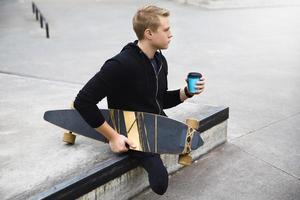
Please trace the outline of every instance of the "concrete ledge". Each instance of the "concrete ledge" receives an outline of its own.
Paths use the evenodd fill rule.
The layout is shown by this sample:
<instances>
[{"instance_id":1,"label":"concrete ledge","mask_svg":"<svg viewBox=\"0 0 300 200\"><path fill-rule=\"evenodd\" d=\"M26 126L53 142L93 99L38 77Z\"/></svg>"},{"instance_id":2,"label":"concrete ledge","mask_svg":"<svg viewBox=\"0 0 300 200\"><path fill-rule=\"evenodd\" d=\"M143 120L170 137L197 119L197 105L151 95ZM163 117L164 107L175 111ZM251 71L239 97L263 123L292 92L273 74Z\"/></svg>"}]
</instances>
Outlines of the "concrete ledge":
<instances>
[{"instance_id":1,"label":"concrete ledge","mask_svg":"<svg viewBox=\"0 0 300 200\"><path fill-rule=\"evenodd\" d=\"M91 169L84 172L79 176L75 177L71 180L65 180L60 184L56 185L44 192L34 196L33 199L73 199L78 198L82 200L89 199L127 199L139 193L147 187L148 187L148 180L147 175L142 168L137 167L137 162L126 155L114 155L114 156L103 162L97 164ZM211 150L215 147L225 142L227 138L227 121L229 114L229 107L201 106L190 103L185 103L175 108L166 111L169 117L182 121L189 117L193 117L200 121L199 130L202 132L201 135L205 143L202 147L192 152L193 161L194 160ZM177 163L178 155L161 155L163 161L167 168L169 173L171 173L183 167Z\"/></svg>"},{"instance_id":2,"label":"concrete ledge","mask_svg":"<svg viewBox=\"0 0 300 200\"><path fill-rule=\"evenodd\" d=\"M198 159L203 155L207 153L216 147L226 142L227 138L227 121L225 121L203 132L202 133L201 135L204 141L204 145L200 148L194 151L192 151L191 155L194 161ZM164 163L167 168L169 173L172 173L178 170L183 167L183 166L177 163L178 159L178 155L164 155L160 156L162 157Z\"/></svg>"},{"instance_id":3,"label":"concrete ledge","mask_svg":"<svg viewBox=\"0 0 300 200\"><path fill-rule=\"evenodd\" d=\"M127 155L115 155L115 153L112 157L100 163L97 163L93 168L83 172L80 176L75 177L70 180L64 180L61 184L55 185L47 191L31 198L36 199L74 199L79 197L96 188L121 175L138 166L137 162L133 159L129 159Z\"/></svg>"}]
</instances>

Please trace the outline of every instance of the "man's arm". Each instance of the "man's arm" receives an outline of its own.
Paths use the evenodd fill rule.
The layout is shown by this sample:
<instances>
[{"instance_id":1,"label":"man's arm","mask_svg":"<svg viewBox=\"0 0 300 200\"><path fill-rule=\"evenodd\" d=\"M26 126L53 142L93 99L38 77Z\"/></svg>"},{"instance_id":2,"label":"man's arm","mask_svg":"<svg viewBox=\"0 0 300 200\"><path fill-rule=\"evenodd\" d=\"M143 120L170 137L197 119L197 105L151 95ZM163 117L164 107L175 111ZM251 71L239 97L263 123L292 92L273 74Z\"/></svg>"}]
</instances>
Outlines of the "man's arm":
<instances>
[{"instance_id":1,"label":"man's arm","mask_svg":"<svg viewBox=\"0 0 300 200\"><path fill-rule=\"evenodd\" d=\"M108 60L104 65L100 71L91 79L87 83L78 94L74 102L74 107L80 114L87 123L106 138L109 142L110 147L112 151L117 153L127 151L126 144L134 148L133 143L128 140L125 136L121 135L114 130L106 121L98 107L97 108L97 103L109 94L114 91L116 91L117 86L115 80L121 80L115 75L120 73L115 73L118 68L119 62L112 60Z\"/></svg>"},{"instance_id":2,"label":"man's arm","mask_svg":"<svg viewBox=\"0 0 300 200\"><path fill-rule=\"evenodd\" d=\"M177 90L167 91L166 91L164 95L164 101L163 99L164 104L163 105L163 109L166 109L174 107L180 104L181 103L182 103L180 96L181 96L180 93L180 89Z\"/></svg>"},{"instance_id":3,"label":"man's arm","mask_svg":"<svg viewBox=\"0 0 300 200\"><path fill-rule=\"evenodd\" d=\"M135 148L135 147L134 143L129 140L129 139L122 135L121 135L114 130L107 122L104 122L102 125L97 128L95 128L95 130L103 135L109 142L110 147L113 152L118 153L124 152L128 151L128 147L127 149L126 144L130 146L131 148Z\"/></svg>"},{"instance_id":4,"label":"man's arm","mask_svg":"<svg viewBox=\"0 0 300 200\"><path fill-rule=\"evenodd\" d=\"M164 109L171 108L183 102L189 98L193 97L194 95L198 95L202 93L204 91L205 87L205 78L202 77L196 84L196 86L197 92L193 94L189 93L186 87L178 90L170 91L166 91L164 98Z\"/></svg>"},{"instance_id":5,"label":"man's arm","mask_svg":"<svg viewBox=\"0 0 300 200\"><path fill-rule=\"evenodd\" d=\"M202 93L204 91L205 87L205 78L202 77L196 84L195 88L197 89L197 92L192 94L188 91L187 86L185 88L181 88L180 91L180 98L183 103L186 99L193 97L194 95L198 95ZM187 83L187 80L186 81Z\"/></svg>"}]
</instances>

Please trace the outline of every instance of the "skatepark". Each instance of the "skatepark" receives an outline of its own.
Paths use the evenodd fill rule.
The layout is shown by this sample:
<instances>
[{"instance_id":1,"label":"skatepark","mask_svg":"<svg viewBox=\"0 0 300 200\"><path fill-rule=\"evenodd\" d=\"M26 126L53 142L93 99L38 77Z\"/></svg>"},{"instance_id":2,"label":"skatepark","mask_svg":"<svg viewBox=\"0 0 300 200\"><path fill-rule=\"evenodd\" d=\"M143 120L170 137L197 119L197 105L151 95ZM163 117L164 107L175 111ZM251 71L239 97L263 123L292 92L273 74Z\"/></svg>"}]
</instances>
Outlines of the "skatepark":
<instances>
[{"instance_id":1,"label":"skatepark","mask_svg":"<svg viewBox=\"0 0 300 200\"><path fill-rule=\"evenodd\" d=\"M0 199L44 199L72 184L76 186L72 189L68 189L68 194L76 193L75 188L83 188L83 177L92 174L98 182L105 182L103 177L95 177L100 174L119 172L120 176L111 179L116 181L98 191L99 199L114 199L113 193L122 195L124 199L300 199L300 147L298 143L300 136L300 94L299 90L300 80L300 4L295 1L283 1L277 0L266 2L239 0L223 0L201 3L194 1L174 1L160 0L154 1L122 0L40 0L35 2L49 23L50 39L46 38L45 29L41 29L32 12L31 1L23 0L1 0L0 5L0 181ZM135 163L126 163L126 157L112 154L107 145L82 137L78 137L78 142L72 146L62 143L63 130L53 126L43 120L44 111L69 108L79 90L100 68L105 61L119 52L123 46L136 39L131 24L132 17L137 8L150 2L170 10L173 37L169 49L162 52L168 60L169 70L169 89L176 89L185 85L186 75L191 71L200 71L206 77L206 88L204 93L189 100L178 108L167 110L169 116L183 120L190 115L196 116L204 120L216 114L221 120L205 131L209 145L194 155L194 163L190 166L179 169L173 156L164 158L171 171L168 190L164 196L155 195L148 187L146 178L137 180L135 177L145 177L141 168L135 168ZM81 199L97 199L95 193ZM105 99L97 106L107 108ZM105 171L112 165L117 166L109 172ZM229 119L222 114L229 111ZM137 191L130 193L136 187ZM123 191L118 189L122 185Z\"/></svg>"}]
</instances>

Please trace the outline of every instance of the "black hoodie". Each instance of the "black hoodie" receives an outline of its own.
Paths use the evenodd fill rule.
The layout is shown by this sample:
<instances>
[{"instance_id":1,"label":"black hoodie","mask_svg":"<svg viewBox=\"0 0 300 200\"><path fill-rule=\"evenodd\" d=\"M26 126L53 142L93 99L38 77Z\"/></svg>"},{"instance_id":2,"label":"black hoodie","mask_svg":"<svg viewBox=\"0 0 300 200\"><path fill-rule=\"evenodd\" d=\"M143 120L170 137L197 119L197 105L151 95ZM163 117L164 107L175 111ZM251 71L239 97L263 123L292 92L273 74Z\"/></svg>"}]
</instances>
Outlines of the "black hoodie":
<instances>
[{"instance_id":1,"label":"black hoodie","mask_svg":"<svg viewBox=\"0 0 300 200\"><path fill-rule=\"evenodd\" d=\"M164 115L163 109L170 108L175 106L181 103L179 92L180 90L168 91L167 80L168 68L166 58L159 52L155 52L155 59L159 67L156 71L150 60L141 50L137 45L137 40L133 43L130 43L125 46L120 53L105 62L101 69L79 92L74 102L74 106L90 126L96 128L102 125L105 120L96 104L104 98L107 97L108 107L112 109L118 109L130 111L137 111L146 112Z\"/></svg>"}]
</instances>

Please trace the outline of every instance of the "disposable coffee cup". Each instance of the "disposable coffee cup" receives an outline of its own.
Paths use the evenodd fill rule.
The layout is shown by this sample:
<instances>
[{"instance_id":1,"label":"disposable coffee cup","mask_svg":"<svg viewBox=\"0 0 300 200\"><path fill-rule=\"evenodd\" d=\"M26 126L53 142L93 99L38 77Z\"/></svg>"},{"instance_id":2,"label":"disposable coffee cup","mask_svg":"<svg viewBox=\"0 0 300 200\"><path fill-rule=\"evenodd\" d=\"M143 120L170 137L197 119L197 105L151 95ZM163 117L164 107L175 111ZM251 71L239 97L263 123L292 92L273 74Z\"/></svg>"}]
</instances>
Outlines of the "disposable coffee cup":
<instances>
[{"instance_id":1,"label":"disposable coffee cup","mask_svg":"<svg viewBox=\"0 0 300 200\"><path fill-rule=\"evenodd\" d=\"M194 93L193 94L198 92L197 87L196 89L196 84L200 79L202 77L201 73L194 72L190 72L188 75L187 79L188 81L188 90L190 93Z\"/></svg>"}]
</instances>

